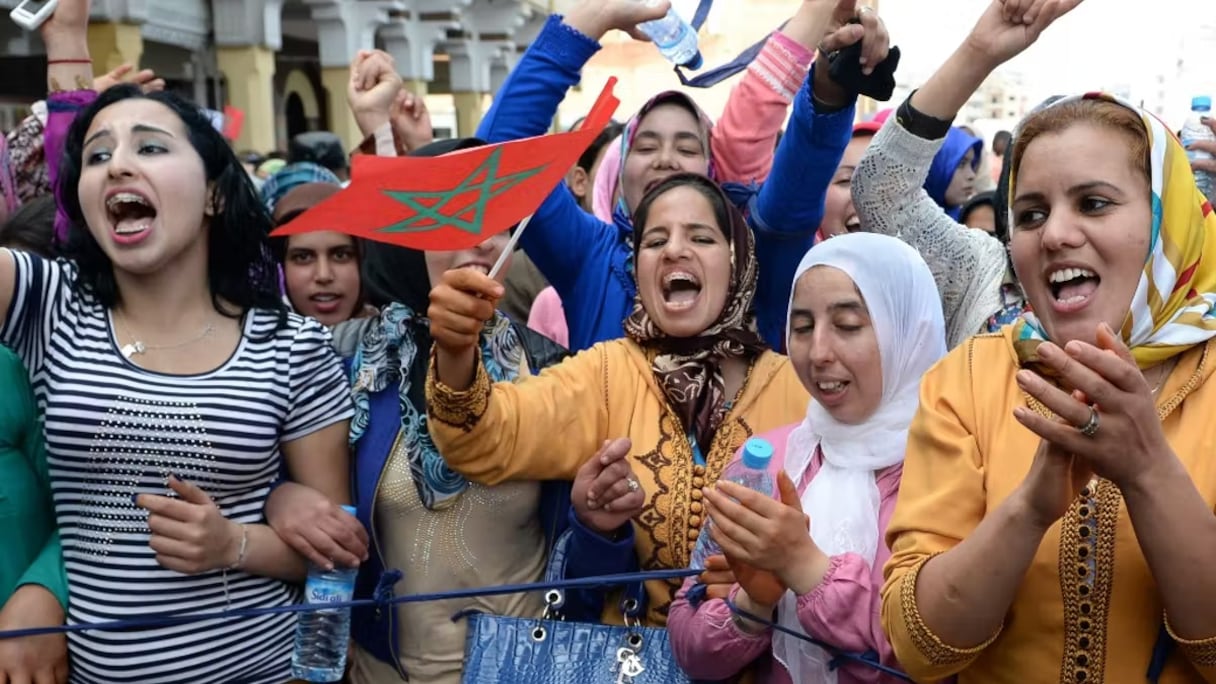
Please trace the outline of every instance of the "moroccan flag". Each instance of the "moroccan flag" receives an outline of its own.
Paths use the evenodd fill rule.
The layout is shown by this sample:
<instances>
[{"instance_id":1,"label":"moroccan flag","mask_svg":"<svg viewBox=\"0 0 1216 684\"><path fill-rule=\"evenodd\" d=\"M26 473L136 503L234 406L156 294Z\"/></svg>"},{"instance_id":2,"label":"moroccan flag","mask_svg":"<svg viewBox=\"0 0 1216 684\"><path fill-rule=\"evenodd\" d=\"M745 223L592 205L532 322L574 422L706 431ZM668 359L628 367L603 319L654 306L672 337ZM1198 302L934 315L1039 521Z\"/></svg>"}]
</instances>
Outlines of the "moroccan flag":
<instances>
[{"instance_id":1,"label":"moroccan flag","mask_svg":"<svg viewBox=\"0 0 1216 684\"><path fill-rule=\"evenodd\" d=\"M620 101L612 93L616 78L610 79L588 115L578 130L462 150L437 157L355 157L351 185L274 231L272 236L286 236L316 231L334 231L421 250L456 250L470 248L509 229L534 212L609 122Z\"/></svg>"}]
</instances>

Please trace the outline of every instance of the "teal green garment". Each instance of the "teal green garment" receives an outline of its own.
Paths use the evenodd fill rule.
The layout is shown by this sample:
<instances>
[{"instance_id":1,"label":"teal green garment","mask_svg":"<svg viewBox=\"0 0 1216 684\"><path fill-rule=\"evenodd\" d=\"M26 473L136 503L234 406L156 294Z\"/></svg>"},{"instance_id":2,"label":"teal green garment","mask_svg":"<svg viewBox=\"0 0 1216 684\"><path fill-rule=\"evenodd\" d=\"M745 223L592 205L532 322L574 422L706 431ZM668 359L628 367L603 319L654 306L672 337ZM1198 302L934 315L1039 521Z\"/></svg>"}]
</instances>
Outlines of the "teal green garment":
<instances>
[{"instance_id":1,"label":"teal green garment","mask_svg":"<svg viewBox=\"0 0 1216 684\"><path fill-rule=\"evenodd\" d=\"M0 604L4 603L17 588L29 584L40 585L55 595L66 610L68 599L68 587L50 492L49 475L42 427L25 369L18 357L5 347L0 346L0 550Z\"/></svg>"}]
</instances>

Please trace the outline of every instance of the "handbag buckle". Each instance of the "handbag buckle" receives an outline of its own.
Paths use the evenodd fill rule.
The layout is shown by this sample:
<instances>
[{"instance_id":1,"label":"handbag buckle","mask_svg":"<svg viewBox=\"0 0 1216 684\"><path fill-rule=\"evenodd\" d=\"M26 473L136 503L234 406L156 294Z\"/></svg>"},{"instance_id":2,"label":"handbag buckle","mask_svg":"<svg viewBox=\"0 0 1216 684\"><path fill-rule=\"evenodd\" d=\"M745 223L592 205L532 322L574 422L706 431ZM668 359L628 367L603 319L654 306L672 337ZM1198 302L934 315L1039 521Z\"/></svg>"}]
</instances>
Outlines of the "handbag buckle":
<instances>
[{"instance_id":1,"label":"handbag buckle","mask_svg":"<svg viewBox=\"0 0 1216 684\"><path fill-rule=\"evenodd\" d=\"M618 650L617 657L617 675L616 684L632 684L636 677L640 676L646 669L644 664L634 649L627 646ZM640 646L641 640L640 635L630 635L628 641L631 645L635 640Z\"/></svg>"}]
</instances>

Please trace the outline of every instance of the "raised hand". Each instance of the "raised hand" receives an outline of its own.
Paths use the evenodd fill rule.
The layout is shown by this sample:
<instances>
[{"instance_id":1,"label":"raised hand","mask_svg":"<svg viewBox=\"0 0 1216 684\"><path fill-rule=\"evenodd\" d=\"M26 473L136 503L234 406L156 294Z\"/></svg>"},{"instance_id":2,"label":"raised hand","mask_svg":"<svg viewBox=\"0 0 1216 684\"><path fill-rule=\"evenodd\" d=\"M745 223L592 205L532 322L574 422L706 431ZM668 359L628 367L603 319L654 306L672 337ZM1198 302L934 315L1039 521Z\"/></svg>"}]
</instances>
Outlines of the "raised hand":
<instances>
[{"instance_id":1,"label":"raised hand","mask_svg":"<svg viewBox=\"0 0 1216 684\"><path fill-rule=\"evenodd\" d=\"M93 89L99 93L121 83L133 83L140 86L145 93L164 90L166 84L164 79L157 77L154 71L150 69L144 69L132 74L134 66L128 63L124 63L107 73L96 77L93 83Z\"/></svg>"},{"instance_id":2,"label":"raised hand","mask_svg":"<svg viewBox=\"0 0 1216 684\"><path fill-rule=\"evenodd\" d=\"M477 345L485 323L493 317L498 301L504 294L504 287L486 274L474 269L463 268L446 271L439 282L431 291L428 312L432 337L436 346L453 354L460 354L472 349Z\"/></svg>"},{"instance_id":3,"label":"raised hand","mask_svg":"<svg viewBox=\"0 0 1216 684\"><path fill-rule=\"evenodd\" d=\"M993 67L1011 59L1025 50L1036 41L1045 29L1057 20L1080 5L1083 0L993 0L970 33L966 43L971 50L987 59Z\"/></svg>"},{"instance_id":4,"label":"raised hand","mask_svg":"<svg viewBox=\"0 0 1216 684\"><path fill-rule=\"evenodd\" d=\"M875 67L886 59L890 46L890 36L888 30L876 11L865 5L859 6L857 0L838 0L828 27L828 32L819 45L820 52L829 54L855 44L860 41L862 45L861 63L865 74L871 73ZM855 18L861 23L849 23Z\"/></svg>"},{"instance_id":5,"label":"raised hand","mask_svg":"<svg viewBox=\"0 0 1216 684\"><path fill-rule=\"evenodd\" d=\"M402 88L393 104L391 118L395 136L402 144L407 152L418 149L434 141L433 124L424 98L416 95Z\"/></svg>"},{"instance_id":6,"label":"raised hand","mask_svg":"<svg viewBox=\"0 0 1216 684\"><path fill-rule=\"evenodd\" d=\"M45 40L48 36L57 35L71 35L83 37L87 32L90 10L90 0L59 0L59 3L51 17L47 19L39 29Z\"/></svg>"},{"instance_id":7,"label":"raised hand","mask_svg":"<svg viewBox=\"0 0 1216 684\"><path fill-rule=\"evenodd\" d=\"M391 120L394 105L402 89L403 83L390 54L380 50L361 50L352 62L347 90L348 103L363 135L371 135L377 128Z\"/></svg>"},{"instance_id":8,"label":"raised hand","mask_svg":"<svg viewBox=\"0 0 1216 684\"><path fill-rule=\"evenodd\" d=\"M0 683L64 684L68 681L69 667L66 635L61 633L38 636L0 640ZM6 631L58 626L64 623L64 611L55 596L39 585L27 584L19 588L10 596L0 612L0 631Z\"/></svg>"},{"instance_id":9,"label":"raised hand","mask_svg":"<svg viewBox=\"0 0 1216 684\"><path fill-rule=\"evenodd\" d=\"M149 511L148 524L152 534L149 543L161 567L187 574L199 574L231 566L238 562L243 531L240 525L227 519L207 494L194 484L170 476L168 485L180 498L146 494L136 495L135 504Z\"/></svg>"},{"instance_id":10,"label":"raised hand","mask_svg":"<svg viewBox=\"0 0 1216 684\"><path fill-rule=\"evenodd\" d=\"M1191 162L1192 170L1206 172L1210 174L1216 174L1216 158L1211 159L1197 159ZM1188 149L1203 151L1216 157L1216 142L1210 141L1195 141L1189 145ZM1216 133L1216 118L1208 117L1201 118L1202 123Z\"/></svg>"},{"instance_id":11,"label":"raised hand","mask_svg":"<svg viewBox=\"0 0 1216 684\"><path fill-rule=\"evenodd\" d=\"M360 522L320 492L298 483L285 482L274 489L266 503L265 512L268 524L281 539L316 566L330 570L335 566L356 567L368 558L368 533Z\"/></svg>"},{"instance_id":12,"label":"raised hand","mask_svg":"<svg viewBox=\"0 0 1216 684\"><path fill-rule=\"evenodd\" d=\"M648 40L636 27L640 24L662 18L670 8L670 2L666 0L584 0L567 14L564 23L587 36L597 41L609 31L614 29L624 31L637 39Z\"/></svg>"},{"instance_id":13,"label":"raised hand","mask_svg":"<svg viewBox=\"0 0 1216 684\"><path fill-rule=\"evenodd\" d=\"M574 480L572 492L572 503L579 520L592 530L603 535L611 534L626 524L643 509L646 497L633 473L628 457L632 444L628 438L605 441L599 451L580 468Z\"/></svg>"}]
</instances>

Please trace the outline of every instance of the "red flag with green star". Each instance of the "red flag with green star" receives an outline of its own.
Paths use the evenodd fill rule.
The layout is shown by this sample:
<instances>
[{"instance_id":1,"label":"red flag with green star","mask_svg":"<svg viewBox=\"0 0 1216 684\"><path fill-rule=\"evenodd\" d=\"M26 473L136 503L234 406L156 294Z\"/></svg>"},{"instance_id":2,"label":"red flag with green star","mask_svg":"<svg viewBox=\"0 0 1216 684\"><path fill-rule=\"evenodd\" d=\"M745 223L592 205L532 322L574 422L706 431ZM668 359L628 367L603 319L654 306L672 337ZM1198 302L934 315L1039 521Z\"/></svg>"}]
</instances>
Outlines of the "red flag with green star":
<instances>
[{"instance_id":1,"label":"red flag with green star","mask_svg":"<svg viewBox=\"0 0 1216 684\"><path fill-rule=\"evenodd\" d=\"M456 250L470 248L509 229L534 212L609 122L620 101L612 94L616 79L610 79L588 115L578 130L462 150L437 157L355 157L351 185L271 233L277 237L317 231L333 231L421 250Z\"/></svg>"}]
</instances>

